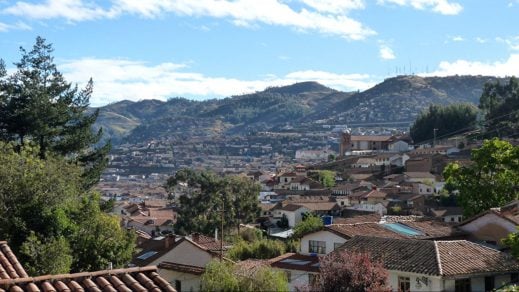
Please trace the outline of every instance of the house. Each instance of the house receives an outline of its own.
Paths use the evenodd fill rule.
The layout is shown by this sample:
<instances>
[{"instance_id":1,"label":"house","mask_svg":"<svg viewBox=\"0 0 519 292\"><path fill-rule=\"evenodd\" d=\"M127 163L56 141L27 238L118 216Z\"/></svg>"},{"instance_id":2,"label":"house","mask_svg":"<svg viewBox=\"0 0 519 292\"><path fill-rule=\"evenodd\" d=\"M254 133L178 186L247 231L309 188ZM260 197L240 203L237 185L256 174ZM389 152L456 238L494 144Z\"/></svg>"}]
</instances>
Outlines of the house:
<instances>
[{"instance_id":1,"label":"house","mask_svg":"<svg viewBox=\"0 0 519 292\"><path fill-rule=\"evenodd\" d=\"M410 151L410 144L403 140L394 140L388 144L388 151L391 152L406 152Z\"/></svg>"},{"instance_id":2,"label":"house","mask_svg":"<svg viewBox=\"0 0 519 292\"><path fill-rule=\"evenodd\" d=\"M43 275L35 277L29 277L22 266L5 241L0 241L0 291L129 291L162 291L175 292L176 290L164 279L159 274L156 266L106 270L73 274L47 275Z\"/></svg>"},{"instance_id":3,"label":"house","mask_svg":"<svg viewBox=\"0 0 519 292\"><path fill-rule=\"evenodd\" d=\"M198 233L195 233L189 236L179 237L171 236L155 238L151 240L146 244L141 246L142 251L133 257L132 264L140 267L149 266L159 266L159 275L170 283L174 283L177 290L182 291L186 290L198 291L200 288L200 280L201 276L205 270L205 266L212 260L220 256L221 241ZM224 251L229 247L224 242L222 245Z\"/></svg>"},{"instance_id":4,"label":"house","mask_svg":"<svg viewBox=\"0 0 519 292\"><path fill-rule=\"evenodd\" d=\"M390 284L393 291L489 291L518 279L519 267L519 261L507 254L479 244L464 240L443 241L439 240L423 240L388 238L364 236L356 236L344 244L341 248L348 251L368 253L373 259L381 261L389 273Z\"/></svg>"},{"instance_id":5,"label":"house","mask_svg":"<svg viewBox=\"0 0 519 292\"><path fill-rule=\"evenodd\" d=\"M406 181L409 182L416 182L430 184L434 184L436 181L436 176L432 174L429 172L404 172L404 176Z\"/></svg>"},{"instance_id":6,"label":"house","mask_svg":"<svg viewBox=\"0 0 519 292\"><path fill-rule=\"evenodd\" d=\"M465 220L458 225L458 228L468 233L471 240L482 242L500 247L502 247L501 240L509 234L517 231L517 226L519 226L519 201L515 201L500 208L493 208Z\"/></svg>"},{"instance_id":7,"label":"house","mask_svg":"<svg viewBox=\"0 0 519 292\"><path fill-rule=\"evenodd\" d=\"M297 224L302 221L303 216L305 213L309 213L312 211L311 210L299 204L288 204L286 205L276 209L274 209L274 219L278 220L282 218L284 214L288 220L288 226L291 228L295 226Z\"/></svg>"},{"instance_id":8,"label":"house","mask_svg":"<svg viewBox=\"0 0 519 292\"><path fill-rule=\"evenodd\" d=\"M315 256L311 256L293 253L287 253L268 261L273 268L279 269L285 272L289 285L289 291L296 291L300 288L307 286L316 280L319 272L319 257Z\"/></svg>"},{"instance_id":9,"label":"house","mask_svg":"<svg viewBox=\"0 0 519 292\"><path fill-rule=\"evenodd\" d=\"M444 222L449 222L453 223L455 222L457 223L462 222L463 216L463 212L462 208L458 207L442 207L440 208L434 208L430 210L430 214L431 213L433 217L441 219Z\"/></svg>"},{"instance_id":10,"label":"house","mask_svg":"<svg viewBox=\"0 0 519 292\"><path fill-rule=\"evenodd\" d=\"M307 191L311 189L324 189L324 186L318 182L304 176L297 176L291 180L289 188L290 190L303 191Z\"/></svg>"},{"instance_id":11,"label":"house","mask_svg":"<svg viewBox=\"0 0 519 292\"><path fill-rule=\"evenodd\" d=\"M370 136L367 135L363 136L351 136L351 150L355 151L370 150L388 150L388 147L393 138L392 136Z\"/></svg>"},{"instance_id":12,"label":"house","mask_svg":"<svg viewBox=\"0 0 519 292\"><path fill-rule=\"evenodd\" d=\"M405 167L406 171L413 172L427 172L431 171L432 167L432 158L429 156L420 156L418 157L412 157L405 161Z\"/></svg>"}]
</instances>

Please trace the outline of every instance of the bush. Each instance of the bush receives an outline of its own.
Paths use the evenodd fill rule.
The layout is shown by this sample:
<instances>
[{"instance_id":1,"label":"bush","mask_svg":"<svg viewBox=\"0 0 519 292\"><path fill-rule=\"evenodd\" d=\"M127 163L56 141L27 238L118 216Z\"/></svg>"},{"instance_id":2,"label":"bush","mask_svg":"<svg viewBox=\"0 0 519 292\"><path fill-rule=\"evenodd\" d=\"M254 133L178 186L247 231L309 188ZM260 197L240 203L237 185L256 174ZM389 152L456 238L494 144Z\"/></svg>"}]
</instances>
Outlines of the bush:
<instances>
[{"instance_id":1,"label":"bush","mask_svg":"<svg viewBox=\"0 0 519 292\"><path fill-rule=\"evenodd\" d=\"M283 242L276 240L263 239L250 243L245 241L241 241L235 244L228 252L228 257L234 260L244 260L252 258L255 259L268 259L276 257L285 253L286 248Z\"/></svg>"}]
</instances>

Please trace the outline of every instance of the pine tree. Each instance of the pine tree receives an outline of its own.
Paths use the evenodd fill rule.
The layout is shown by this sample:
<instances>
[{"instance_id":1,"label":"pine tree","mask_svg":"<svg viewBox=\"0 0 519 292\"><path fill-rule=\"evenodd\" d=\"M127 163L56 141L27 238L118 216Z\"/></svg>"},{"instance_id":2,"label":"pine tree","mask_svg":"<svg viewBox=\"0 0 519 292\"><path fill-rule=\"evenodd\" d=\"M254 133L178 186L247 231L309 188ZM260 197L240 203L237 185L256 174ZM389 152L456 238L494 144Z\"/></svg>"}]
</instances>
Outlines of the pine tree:
<instances>
[{"instance_id":1,"label":"pine tree","mask_svg":"<svg viewBox=\"0 0 519 292\"><path fill-rule=\"evenodd\" d=\"M50 152L67 157L83 167L84 188L88 188L94 185L99 179L101 172L107 165L106 155L110 149L109 143L99 146L102 135L102 130L93 133L92 126L98 116L98 110L88 114L89 100L93 90L93 81L90 80L84 89L80 90L65 80L64 76L58 71L52 55L53 48L44 38L38 37L31 51L20 48L21 60L15 64L17 71L11 75L7 76L3 63L0 64L0 138L6 141L15 141L21 148L28 142L39 146L39 157L44 160Z\"/></svg>"}]
</instances>

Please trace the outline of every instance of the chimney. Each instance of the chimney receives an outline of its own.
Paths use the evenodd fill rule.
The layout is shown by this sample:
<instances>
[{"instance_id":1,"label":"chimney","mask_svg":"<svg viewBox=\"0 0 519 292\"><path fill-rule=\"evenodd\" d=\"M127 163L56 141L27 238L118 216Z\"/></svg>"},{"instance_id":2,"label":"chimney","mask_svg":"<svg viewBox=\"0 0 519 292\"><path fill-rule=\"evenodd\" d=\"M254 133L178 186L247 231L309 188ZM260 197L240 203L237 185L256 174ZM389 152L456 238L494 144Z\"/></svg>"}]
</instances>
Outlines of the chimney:
<instances>
[{"instance_id":1,"label":"chimney","mask_svg":"<svg viewBox=\"0 0 519 292\"><path fill-rule=\"evenodd\" d=\"M192 236L192 240L195 242L199 242L199 235L201 235L197 232L195 233L193 233Z\"/></svg>"},{"instance_id":2,"label":"chimney","mask_svg":"<svg viewBox=\"0 0 519 292\"><path fill-rule=\"evenodd\" d=\"M175 242L176 236L172 234L167 234L169 235L166 235L164 239L165 249L167 249L171 247Z\"/></svg>"}]
</instances>

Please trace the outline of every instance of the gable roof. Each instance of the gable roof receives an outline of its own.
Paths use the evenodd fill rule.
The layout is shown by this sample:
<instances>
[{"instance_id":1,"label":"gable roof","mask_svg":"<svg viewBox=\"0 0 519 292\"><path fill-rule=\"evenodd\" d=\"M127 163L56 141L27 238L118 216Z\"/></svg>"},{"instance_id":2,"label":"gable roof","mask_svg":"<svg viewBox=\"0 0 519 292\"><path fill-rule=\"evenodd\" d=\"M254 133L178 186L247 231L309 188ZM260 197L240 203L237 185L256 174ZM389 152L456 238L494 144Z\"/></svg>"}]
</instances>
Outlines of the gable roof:
<instances>
[{"instance_id":1,"label":"gable roof","mask_svg":"<svg viewBox=\"0 0 519 292\"><path fill-rule=\"evenodd\" d=\"M12 279L28 277L28 276L24 269L8 245L6 241L0 241L0 279Z\"/></svg>"},{"instance_id":2,"label":"gable roof","mask_svg":"<svg viewBox=\"0 0 519 292\"><path fill-rule=\"evenodd\" d=\"M325 226L324 230L327 230L340 236L346 239L349 239L359 235L364 235L381 237L396 238L404 238L404 236L390 230L382 226L381 224L369 222L369 223L343 224L333 224Z\"/></svg>"},{"instance_id":3,"label":"gable roof","mask_svg":"<svg viewBox=\"0 0 519 292\"><path fill-rule=\"evenodd\" d=\"M362 135L352 136L354 135L351 136L351 141L366 141L381 142L385 142L390 141L395 137L391 136L380 136Z\"/></svg>"},{"instance_id":4,"label":"gable roof","mask_svg":"<svg viewBox=\"0 0 519 292\"><path fill-rule=\"evenodd\" d=\"M289 204L284 206L279 210L294 212L302 208L307 208L299 204Z\"/></svg>"},{"instance_id":5,"label":"gable roof","mask_svg":"<svg viewBox=\"0 0 519 292\"><path fill-rule=\"evenodd\" d=\"M290 270L296 270L317 273L319 272L319 257L315 256L309 256L300 254L290 253L286 253L275 258L268 260L271 266L276 268Z\"/></svg>"},{"instance_id":6,"label":"gable roof","mask_svg":"<svg viewBox=\"0 0 519 292\"><path fill-rule=\"evenodd\" d=\"M134 268L80 273L74 274L48 275L36 277L27 277L15 279L6 279L0 280L0 290L13 291L129 291L167 291L172 292L176 291L166 280L160 277L155 266L150 267Z\"/></svg>"},{"instance_id":7,"label":"gable roof","mask_svg":"<svg viewBox=\"0 0 519 292\"><path fill-rule=\"evenodd\" d=\"M519 271L519 261L507 254L466 240L446 241L428 241L409 239L384 238L364 236L356 236L344 244L340 249L359 252L367 252L374 258L382 261L386 269L437 276L454 277L472 275L478 275L515 272Z\"/></svg>"}]
</instances>

